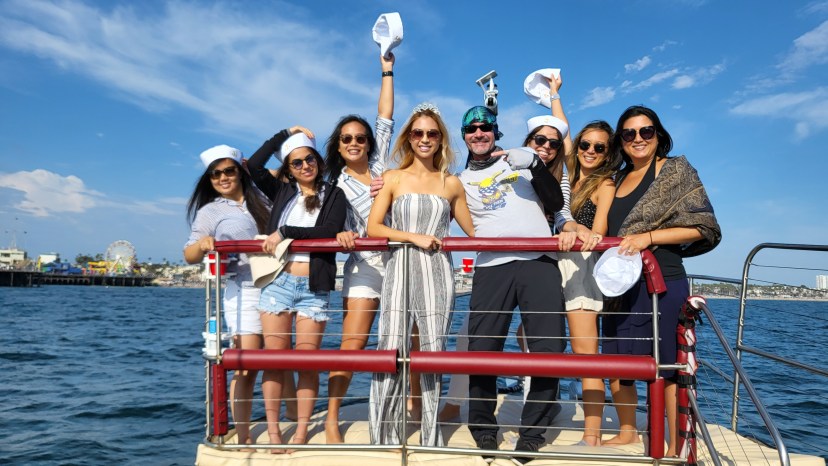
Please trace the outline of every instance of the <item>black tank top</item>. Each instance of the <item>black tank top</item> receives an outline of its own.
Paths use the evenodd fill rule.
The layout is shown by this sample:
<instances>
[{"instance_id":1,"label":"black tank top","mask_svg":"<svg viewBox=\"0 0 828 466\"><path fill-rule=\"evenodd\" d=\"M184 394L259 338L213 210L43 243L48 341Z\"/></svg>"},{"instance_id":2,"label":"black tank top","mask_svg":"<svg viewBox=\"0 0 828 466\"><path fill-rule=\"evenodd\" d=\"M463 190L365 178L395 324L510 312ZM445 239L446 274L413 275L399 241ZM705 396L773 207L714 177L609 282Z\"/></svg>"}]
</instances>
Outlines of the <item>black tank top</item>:
<instances>
[{"instance_id":1,"label":"black tank top","mask_svg":"<svg viewBox=\"0 0 828 466\"><path fill-rule=\"evenodd\" d=\"M641 199L655 179L656 163L657 157L654 157L647 171L638 186L629 194L623 197L615 197L608 213L608 236L617 236L624 221L638 201ZM661 269L662 274L665 280L673 280L686 278L686 272L683 266L682 259L678 252L680 249L679 245L659 245L653 253ZM618 180L616 186L620 185L623 178Z\"/></svg>"}]
</instances>

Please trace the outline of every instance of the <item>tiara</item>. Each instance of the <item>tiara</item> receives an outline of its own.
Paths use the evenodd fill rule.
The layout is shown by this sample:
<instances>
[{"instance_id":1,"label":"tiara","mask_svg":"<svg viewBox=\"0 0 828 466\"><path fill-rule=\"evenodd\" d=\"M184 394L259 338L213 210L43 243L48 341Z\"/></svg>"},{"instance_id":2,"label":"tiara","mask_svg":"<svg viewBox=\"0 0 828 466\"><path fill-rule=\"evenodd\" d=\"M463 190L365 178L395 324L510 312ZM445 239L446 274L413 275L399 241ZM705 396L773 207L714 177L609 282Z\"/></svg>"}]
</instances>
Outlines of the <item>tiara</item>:
<instances>
[{"instance_id":1,"label":"tiara","mask_svg":"<svg viewBox=\"0 0 828 466\"><path fill-rule=\"evenodd\" d=\"M441 115L439 108L436 105L429 102L424 102L415 106L412 111L412 114L420 113L426 111L431 111L437 115Z\"/></svg>"}]
</instances>

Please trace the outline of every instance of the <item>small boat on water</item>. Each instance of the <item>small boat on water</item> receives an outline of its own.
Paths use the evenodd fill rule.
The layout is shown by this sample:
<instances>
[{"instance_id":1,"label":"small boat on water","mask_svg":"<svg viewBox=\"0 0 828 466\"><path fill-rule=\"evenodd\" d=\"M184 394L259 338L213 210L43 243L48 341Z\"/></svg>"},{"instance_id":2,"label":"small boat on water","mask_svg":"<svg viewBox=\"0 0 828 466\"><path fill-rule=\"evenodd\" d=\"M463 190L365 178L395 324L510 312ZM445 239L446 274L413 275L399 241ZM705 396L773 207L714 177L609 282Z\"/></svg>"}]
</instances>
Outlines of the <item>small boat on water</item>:
<instances>
[{"instance_id":1,"label":"small boat on water","mask_svg":"<svg viewBox=\"0 0 828 466\"><path fill-rule=\"evenodd\" d=\"M205 348L206 404L205 438L198 448L196 465L357 465L511 465L519 426L523 395L517 390L499 395L497 414L500 429L498 450L479 451L461 413L457 418L440 423L446 445L440 448L419 446L418 423L404 412L389 422L400 422L406 440L398 445L373 445L369 434L367 389L359 393L353 385L340 415L344 444L326 445L324 427L326 412L315 412L306 445L270 445L264 420L251 422L250 430L256 445L238 445L229 412L227 389L228 372L236 369L345 370L363 373L399 371L406 387L410 373L473 373L515 377L532 376L623 378L647 382L646 410L638 412L638 427L644 442L630 445L594 447L578 445L583 433L583 405L574 382L554 401L560 408L546 434L546 442L538 452L519 455L533 457L532 465L694 464L705 465L825 465L825 457L789 451L783 434L756 389L766 381L752 379L742 363L743 355L750 354L763 358L763 364L781 364L817 377L828 377L828 369L752 347L744 342L745 315L754 256L769 250L793 250L828 253L828 245L761 244L746 258L742 280L703 276L691 277L691 287L705 281L731 285L738 290L739 310L736 344L727 338L703 296L692 296L685 305L677 334L685 353L679 355L680 372L688 383L679 389L681 436L679 458L665 458L664 429L663 409L663 379L658 378L658 360L645 356L458 352L430 353L415 351L335 350L297 351L240 350L225 347L215 332L221 333L220 273L206 281ZM448 251L513 250L556 251L556 238L445 238L442 246ZM694 323L700 318L707 322L718 341L707 341L705 347L715 347L722 368L711 363L706 353L698 349ZM642 255L649 292L657 294L664 281L649 250ZM260 252L259 241L217 242L217 261L227 253ZM334 240L294 241L294 250L314 252L340 250ZM612 437L619 429L613 406L604 407L604 439ZM408 246L375 240L363 240L358 247L371 250ZM697 377L700 366L722 377L715 382ZM286 440L296 423L286 419L280 425ZM604 238L598 250L618 245L618 238ZM270 454L272 448L292 448L292 453ZM217 319L217 328L210 329L210 319ZM319 400L326 399L322 389ZM486 462L484 455L495 459Z\"/></svg>"}]
</instances>

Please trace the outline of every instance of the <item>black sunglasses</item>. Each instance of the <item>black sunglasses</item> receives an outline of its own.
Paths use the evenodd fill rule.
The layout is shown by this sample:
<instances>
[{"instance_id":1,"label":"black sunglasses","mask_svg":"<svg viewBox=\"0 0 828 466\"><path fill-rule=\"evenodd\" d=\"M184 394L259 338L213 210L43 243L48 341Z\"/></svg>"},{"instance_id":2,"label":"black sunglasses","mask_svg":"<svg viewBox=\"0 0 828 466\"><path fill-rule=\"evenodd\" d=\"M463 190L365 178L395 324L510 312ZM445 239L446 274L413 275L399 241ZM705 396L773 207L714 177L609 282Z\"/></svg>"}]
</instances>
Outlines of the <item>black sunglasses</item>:
<instances>
[{"instance_id":1,"label":"black sunglasses","mask_svg":"<svg viewBox=\"0 0 828 466\"><path fill-rule=\"evenodd\" d=\"M312 167L317 165L317 161L314 154L310 154L303 159L295 159L289 162L289 165L293 168L297 170L301 169L305 163Z\"/></svg>"},{"instance_id":2,"label":"black sunglasses","mask_svg":"<svg viewBox=\"0 0 828 466\"><path fill-rule=\"evenodd\" d=\"M350 144L355 138L357 143L361 145L366 143L368 139L366 135L360 134L355 136L351 135L340 135L340 141L344 144Z\"/></svg>"},{"instance_id":3,"label":"black sunglasses","mask_svg":"<svg viewBox=\"0 0 828 466\"><path fill-rule=\"evenodd\" d=\"M226 177L235 177L238 173L238 167L234 165L223 169L215 169L208 172L211 179L219 179L223 173Z\"/></svg>"},{"instance_id":4,"label":"black sunglasses","mask_svg":"<svg viewBox=\"0 0 828 466\"><path fill-rule=\"evenodd\" d=\"M559 149L563 143L558 139L554 139L548 138L542 135L535 135L532 139L537 146L542 146L548 142L551 148L555 150Z\"/></svg>"},{"instance_id":5,"label":"black sunglasses","mask_svg":"<svg viewBox=\"0 0 828 466\"><path fill-rule=\"evenodd\" d=\"M493 123L483 123L478 126L468 125L464 126L463 130L464 134L470 135L475 133L478 129L484 132L491 132L493 129Z\"/></svg>"},{"instance_id":6,"label":"black sunglasses","mask_svg":"<svg viewBox=\"0 0 828 466\"><path fill-rule=\"evenodd\" d=\"M590 146L594 147L594 152L598 154L604 153L607 148L605 144L601 143L597 143L593 145L589 142L585 141L581 141L579 144L579 149L585 152L589 150Z\"/></svg>"},{"instance_id":7,"label":"black sunglasses","mask_svg":"<svg viewBox=\"0 0 828 466\"><path fill-rule=\"evenodd\" d=\"M656 134L656 130L654 126L647 126L639 128L636 132L636 130L632 128L626 129L621 130L621 138L626 142L632 142L636 137L636 133L640 134L641 138L645 140L649 140L653 138Z\"/></svg>"},{"instance_id":8,"label":"black sunglasses","mask_svg":"<svg viewBox=\"0 0 828 466\"><path fill-rule=\"evenodd\" d=\"M426 136L429 140L433 140L435 141L439 139L441 135L441 132L433 129L425 131L421 129L412 129L409 134L409 139L413 141L422 140L423 136Z\"/></svg>"}]
</instances>

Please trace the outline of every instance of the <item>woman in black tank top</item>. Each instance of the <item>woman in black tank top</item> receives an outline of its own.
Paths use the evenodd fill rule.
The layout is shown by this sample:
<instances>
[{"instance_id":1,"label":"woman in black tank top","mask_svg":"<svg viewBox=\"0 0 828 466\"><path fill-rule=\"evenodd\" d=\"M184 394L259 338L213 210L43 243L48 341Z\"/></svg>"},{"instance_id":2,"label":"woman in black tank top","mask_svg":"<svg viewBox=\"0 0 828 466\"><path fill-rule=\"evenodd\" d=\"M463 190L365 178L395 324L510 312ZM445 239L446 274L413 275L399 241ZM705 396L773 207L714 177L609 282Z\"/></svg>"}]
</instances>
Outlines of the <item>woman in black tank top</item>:
<instances>
[{"instance_id":1,"label":"woman in black tank top","mask_svg":"<svg viewBox=\"0 0 828 466\"><path fill-rule=\"evenodd\" d=\"M676 362L676 328L680 309L689 294L681 253L683 245L705 239L700 229L693 225L677 227L655 226L648 231L636 231L625 225L632 213L643 208L638 203L656 183L661 170L678 160L666 158L672 147L672 139L653 110L641 106L634 106L627 109L618 120L612 146L625 163L617 179L615 196L608 215L608 236L624 236L620 246L621 253L638 254L646 248L653 249L664 276L668 291L659 295L659 350L660 364L671 364ZM620 311L604 313L602 352L606 354L653 354L652 318L652 302L643 281L623 295ZM634 381L611 380L610 385L619 418L620 433L602 444L607 445L636 443L640 441L635 425L637 397ZM674 371L661 371L659 375L665 378L665 406L669 435L668 456L676 455L678 442L677 389Z\"/></svg>"}]
</instances>

